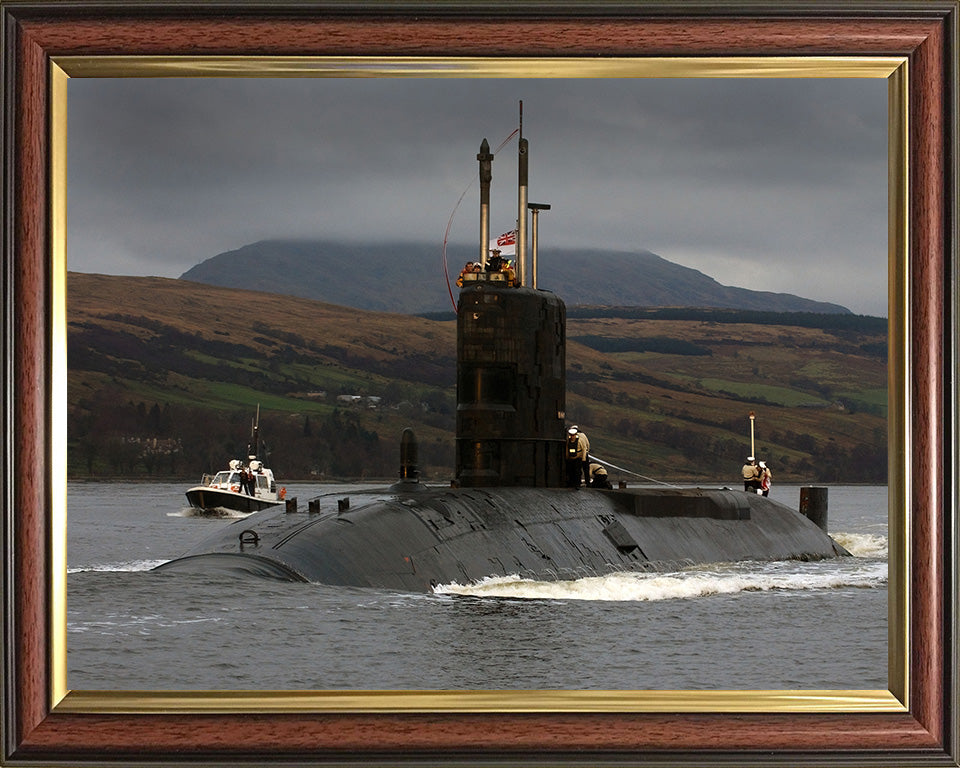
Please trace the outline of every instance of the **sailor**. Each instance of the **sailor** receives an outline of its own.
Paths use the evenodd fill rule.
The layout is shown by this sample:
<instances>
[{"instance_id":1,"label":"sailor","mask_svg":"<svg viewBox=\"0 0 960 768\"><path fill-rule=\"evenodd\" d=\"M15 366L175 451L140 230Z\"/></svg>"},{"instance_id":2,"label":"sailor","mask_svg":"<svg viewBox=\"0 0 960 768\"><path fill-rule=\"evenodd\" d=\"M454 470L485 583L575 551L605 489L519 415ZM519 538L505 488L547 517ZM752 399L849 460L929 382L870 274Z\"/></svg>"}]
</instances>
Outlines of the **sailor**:
<instances>
[{"instance_id":1,"label":"sailor","mask_svg":"<svg viewBox=\"0 0 960 768\"><path fill-rule=\"evenodd\" d=\"M567 483L569 487L576 488L580 487L582 475L584 483L589 484L590 479L589 460L588 456L590 447L588 437L574 424L568 430L566 449L566 465Z\"/></svg>"},{"instance_id":2,"label":"sailor","mask_svg":"<svg viewBox=\"0 0 960 768\"><path fill-rule=\"evenodd\" d=\"M578 444L576 427L572 427L567 430L565 453L565 477L567 486L572 488L579 487L579 460L577 456L577 450Z\"/></svg>"},{"instance_id":3,"label":"sailor","mask_svg":"<svg viewBox=\"0 0 960 768\"><path fill-rule=\"evenodd\" d=\"M763 496L768 496L770 488L772 484L772 472L764 461L759 461L760 481L760 488Z\"/></svg>"},{"instance_id":4,"label":"sailor","mask_svg":"<svg viewBox=\"0 0 960 768\"><path fill-rule=\"evenodd\" d=\"M609 481L607 470L600 464L592 461L589 465L591 481L590 479L590 486L595 488L612 489L612 486Z\"/></svg>"},{"instance_id":5,"label":"sailor","mask_svg":"<svg viewBox=\"0 0 960 768\"><path fill-rule=\"evenodd\" d=\"M469 260L465 265L456 281L457 287L462 287L464 282L464 274L479 272L479 266Z\"/></svg>"},{"instance_id":6,"label":"sailor","mask_svg":"<svg viewBox=\"0 0 960 768\"><path fill-rule=\"evenodd\" d=\"M758 492L760 488L760 471L757 465L757 461L755 457L749 456L746 463L742 466L742 473L744 484L744 491Z\"/></svg>"},{"instance_id":7,"label":"sailor","mask_svg":"<svg viewBox=\"0 0 960 768\"><path fill-rule=\"evenodd\" d=\"M487 272L498 272L502 271L503 261L500 250L494 249L488 259L486 268Z\"/></svg>"}]
</instances>

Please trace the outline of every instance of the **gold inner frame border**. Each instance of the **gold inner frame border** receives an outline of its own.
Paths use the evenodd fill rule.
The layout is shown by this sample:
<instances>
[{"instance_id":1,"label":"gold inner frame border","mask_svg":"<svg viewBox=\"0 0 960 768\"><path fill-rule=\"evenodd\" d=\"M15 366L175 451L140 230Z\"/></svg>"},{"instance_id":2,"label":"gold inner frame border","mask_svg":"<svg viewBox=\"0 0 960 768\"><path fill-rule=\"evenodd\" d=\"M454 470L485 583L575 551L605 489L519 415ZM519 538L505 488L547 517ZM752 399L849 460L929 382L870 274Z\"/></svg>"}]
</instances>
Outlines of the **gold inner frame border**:
<instances>
[{"instance_id":1,"label":"gold inner frame border","mask_svg":"<svg viewBox=\"0 0 960 768\"><path fill-rule=\"evenodd\" d=\"M115 714L178 713L423 713L530 712L823 713L908 712L910 540L909 482L910 429L908 360L910 333L908 312L909 272L908 62L906 57L827 56L775 57L556 58L149 56L52 56L50 72L50 170L51 296L48 310L51 332L51 434L50 445L51 488L50 701L54 712ZM888 690L546 691L72 691L67 687L66 606L67 489L66 484L66 443L67 103L69 78L273 77L603 78L882 78L888 81L888 305L890 315L888 385L888 509L889 527Z\"/></svg>"}]
</instances>

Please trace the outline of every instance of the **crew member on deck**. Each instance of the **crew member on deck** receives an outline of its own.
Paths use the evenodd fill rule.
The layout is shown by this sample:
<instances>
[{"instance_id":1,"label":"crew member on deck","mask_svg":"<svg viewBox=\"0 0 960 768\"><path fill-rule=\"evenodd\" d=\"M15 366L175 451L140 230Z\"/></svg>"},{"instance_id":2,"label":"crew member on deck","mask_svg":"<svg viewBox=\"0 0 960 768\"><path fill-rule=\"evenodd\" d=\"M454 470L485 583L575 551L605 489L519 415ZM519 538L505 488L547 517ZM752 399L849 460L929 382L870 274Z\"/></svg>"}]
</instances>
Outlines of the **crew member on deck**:
<instances>
[{"instance_id":1,"label":"crew member on deck","mask_svg":"<svg viewBox=\"0 0 960 768\"><path fill-rule=\"evenodd\" d=\"M591 481L590 479L590 486L594 488L609 489L613 489L609 481L607 470L600 464L592 461L589 465Z\"/></svg>"},{"instance_id":2,"label":"crew member on deck","mask_svg":"<svg viewBox=\"0 0 960 768\"><path fill-rule=\"evenodd\" d=\"M760 478L761 480L760 470L757 466L757 461L755 457L750 456L742 468L742 474L744 482L744 491L748 491L757 492L760 488Z\"/></svg>"},{"instance_id":3,"label":"crew member on deck","mask_svg":"<svg viewBox=\"0 0 960 768\"><path fill-rule=\"evenodd\" d=\"M764 461L759 461L760 481L760 488L763 496L768 496L770 488L772 484L772 473L767 465Z\"/></svg>"},{"instance_id":4,"label":"crew member on deck","mask_svg":"<svg viewBox=\"0 0 960 768\"><path fill-rule=\"evenodd\" d=\"M581 475L585 484L589 485L590 479L589 460L588 456L590 447L588 437L575 425L568 429L566 449L566 459L567 481L568 487L579 488L581 483Z\"/></svg>"}]
</instances>

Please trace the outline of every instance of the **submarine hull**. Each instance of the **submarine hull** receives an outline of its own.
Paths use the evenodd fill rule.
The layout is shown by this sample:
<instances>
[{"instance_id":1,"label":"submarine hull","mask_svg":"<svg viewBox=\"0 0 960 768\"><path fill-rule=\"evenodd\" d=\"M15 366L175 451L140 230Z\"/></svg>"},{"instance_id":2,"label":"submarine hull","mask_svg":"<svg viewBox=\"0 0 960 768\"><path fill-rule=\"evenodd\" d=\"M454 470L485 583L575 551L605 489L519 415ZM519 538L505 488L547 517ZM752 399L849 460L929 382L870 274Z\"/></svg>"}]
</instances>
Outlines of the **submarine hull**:
<instances>
[{"instance_id":1,"label":"submarine hull","mask_svg":"<svg viewBox=\"0 0 960 768\"><path fill-rule=\"evenodd\" d=\"M441 584L469 584L488 577L513 575L547 582L627 571L671 571L697 564L758 560L821 559L850 554L801 513L764 497L732 490L677 489L579 490L524 488L426 488L413 484L414 491L352 495L347 509L342 499L321 499L319 512L286 512L282 507L263 511L228 526L173 561L158 567L162 570L230 570L283 579L337 585L426 592Z\"/></svg>"}]
</instances>

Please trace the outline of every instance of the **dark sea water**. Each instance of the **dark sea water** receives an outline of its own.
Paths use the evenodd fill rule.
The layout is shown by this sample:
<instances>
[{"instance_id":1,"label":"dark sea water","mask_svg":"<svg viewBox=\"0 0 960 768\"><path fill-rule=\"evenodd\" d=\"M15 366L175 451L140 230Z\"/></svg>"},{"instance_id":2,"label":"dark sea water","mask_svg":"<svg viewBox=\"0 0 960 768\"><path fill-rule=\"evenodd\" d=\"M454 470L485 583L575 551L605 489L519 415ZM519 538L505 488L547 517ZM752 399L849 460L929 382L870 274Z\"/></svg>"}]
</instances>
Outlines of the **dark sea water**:
<instances>
[{"instance_id":1,"label":"dark sea water","mask_svg":"<svg viewBox=\"0 0 960 768\"><path fill-rule=\"evenodd\" d=\"M542 689L625 690L688 689L887 689L887 487L830 487L830 533L857 557L813 563L789 562L722 564L670 574L617 575L557 583L535 583L503 578L468 586L446 585L429 595L284 582L220 574L203 577L151 569L232 520L192 516L185 508L185 483L72 483L68 490L68 688L89 690ZM353 487L289 483L286 489L303 504L316 495L347 492ZM770 496L796 508L800 489L776 485Z\"/></svg>"}]
</instances>

